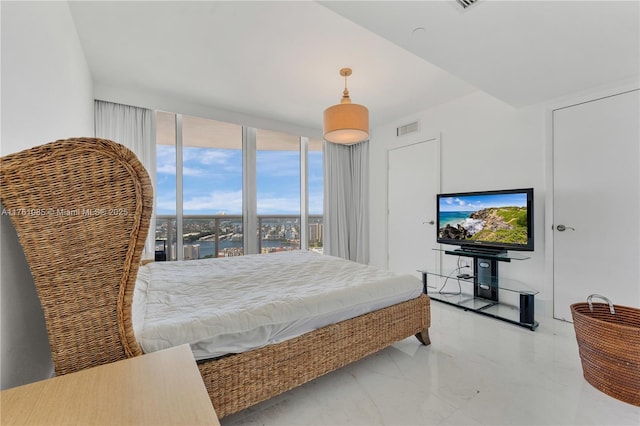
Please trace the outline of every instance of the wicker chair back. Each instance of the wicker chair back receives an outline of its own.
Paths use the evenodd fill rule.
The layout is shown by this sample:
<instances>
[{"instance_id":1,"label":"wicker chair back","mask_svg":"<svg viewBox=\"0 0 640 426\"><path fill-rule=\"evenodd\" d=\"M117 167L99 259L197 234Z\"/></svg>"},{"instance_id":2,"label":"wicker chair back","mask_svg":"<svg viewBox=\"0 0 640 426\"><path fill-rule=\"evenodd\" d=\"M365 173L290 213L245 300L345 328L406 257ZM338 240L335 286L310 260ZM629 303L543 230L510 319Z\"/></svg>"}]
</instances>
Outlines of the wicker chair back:
<instances>
[{"instance_id":1,"label":"wicker chair back","mask_svg":"<svg viewBox=\"0 0 640 426\"><path fill-rule=\"evenodd\" d=\"M130 150L112 141L92 138L76 138L53 142L0 158L0 196L5 214L9 215L17 233L31 271L44 312L56 375L60 375L142 354L133 332L131 317L131 307L136 276L148 231L152 208L153 191L148 174L140 162Z\"/></svg>"}]
</instances>

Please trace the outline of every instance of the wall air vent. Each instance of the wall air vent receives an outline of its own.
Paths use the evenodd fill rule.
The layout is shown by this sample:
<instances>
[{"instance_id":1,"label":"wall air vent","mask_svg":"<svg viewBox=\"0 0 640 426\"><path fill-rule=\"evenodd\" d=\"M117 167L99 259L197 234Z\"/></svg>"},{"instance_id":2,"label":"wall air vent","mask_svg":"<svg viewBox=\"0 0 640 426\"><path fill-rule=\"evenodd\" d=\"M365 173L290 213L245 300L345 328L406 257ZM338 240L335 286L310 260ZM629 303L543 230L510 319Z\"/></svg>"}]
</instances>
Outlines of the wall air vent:
<instances>
[{"instance_id":1,"label":"wall air vent","mask_svg":"<svg viewBox=\"0 0 640 426\"><path fill-rule=\"evenodd\" d=\"M400 126L397 127L397 137L402 136L409 133L417 132L419 129L419 123L420 122L417 121L410 123Z\"/></svg>"},{"instance_id":2,"label":"wall air vent","mask_svg":"<svg viewBox=\"0 0 640 426\"><path fill-rule=\"evenodd\" d=\"M461 6L465 9L471 6L477 2L479 0L456 0L459 5Z\"/></svg>"}]
</instances>

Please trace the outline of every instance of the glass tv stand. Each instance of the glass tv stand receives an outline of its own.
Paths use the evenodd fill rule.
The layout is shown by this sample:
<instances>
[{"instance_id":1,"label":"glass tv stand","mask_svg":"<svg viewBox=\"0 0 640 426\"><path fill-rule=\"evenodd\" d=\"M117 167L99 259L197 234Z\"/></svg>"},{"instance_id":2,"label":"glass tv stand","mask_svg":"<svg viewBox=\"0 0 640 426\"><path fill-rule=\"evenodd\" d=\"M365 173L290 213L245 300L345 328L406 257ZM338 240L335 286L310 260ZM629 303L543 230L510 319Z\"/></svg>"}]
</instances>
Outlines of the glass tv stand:
<instances>
[{"instance_id":1,"label":"glass tv stand","mask_svg":"<svg viewBox=\"0 0 640 426\"><path fill-rule=\"evenodd\" d=\"M433 249L438 251L442 251L446 254L473 258L474 265L472 274L463 274L461 269L455 269L448 275L425 269L417 269L422 275L424 293L428 294L432 299L467 310L502 320L533 330L537 328L539 324L534 318L535 311L534 298L538 291L517 280L502 277L498 277L498 262L509 262L513 260L524 260L530 258L519 254L470 252L465 250L449 250ZM502 291L504 299L517 300L518 304L500 301Z\"/></svg>"}]
</instances>

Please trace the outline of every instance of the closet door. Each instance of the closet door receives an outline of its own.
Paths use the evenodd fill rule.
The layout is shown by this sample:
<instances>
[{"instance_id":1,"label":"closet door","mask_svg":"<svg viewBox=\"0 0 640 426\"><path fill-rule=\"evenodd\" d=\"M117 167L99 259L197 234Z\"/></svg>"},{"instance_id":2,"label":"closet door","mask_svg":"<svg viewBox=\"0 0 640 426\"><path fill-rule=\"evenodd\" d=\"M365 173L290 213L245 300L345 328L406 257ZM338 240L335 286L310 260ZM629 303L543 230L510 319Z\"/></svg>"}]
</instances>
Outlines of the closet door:
<instances>
[{"instance_id":1,"label":"closet door","mask_svg":"<svg viewBox=\"0 0 640 426\"><path fill-rule=\"evenodd\" d=\"M406 273L421 277L416 269L425 268L436 271L439 266L439 254L431 249L436 247L436 196L440 187L439 138L421 142L388 150L388 227L387 231L388 241L388 266L391 271Z\"/></svg>"},{"instance_id":2,"label":"closet door","mask_svg":"<svg viewBox=\"0 0 640 426\"><path fill-rule=\"evenodd\" d=\"M554 318L571 321L570 304L585 301L590 294L597 293L607 297L617 304L640 307L640 163L640 125L640 92L636 90L556 110L553 114L553 254Z\"/></svg>"}]
</instances>

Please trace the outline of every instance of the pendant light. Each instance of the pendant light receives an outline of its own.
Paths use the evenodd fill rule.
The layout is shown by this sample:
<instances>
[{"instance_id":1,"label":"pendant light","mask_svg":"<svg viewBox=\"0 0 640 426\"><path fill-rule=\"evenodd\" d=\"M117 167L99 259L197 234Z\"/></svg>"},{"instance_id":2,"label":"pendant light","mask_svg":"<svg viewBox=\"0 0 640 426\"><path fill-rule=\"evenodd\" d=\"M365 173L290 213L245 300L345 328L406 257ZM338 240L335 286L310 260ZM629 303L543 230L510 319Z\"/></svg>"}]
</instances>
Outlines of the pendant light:
<instances>
[{"instance_id":1,"label":"pendant light","mask_svg":"<svg viewBox=\"0 0 640 426\"><path fill-rule=\"evenodd\" d=\"M352 74L351 68L344 68L340 70L340 75L345 78L345 86L340 104L335 105L328 108L324 111L324 125L323 134L326 141L339 144L353 144L367 140L369 137L369 114L368 110L365 106L351 103L347 86L347 77Z\"/></svg>"}]
</instances>

